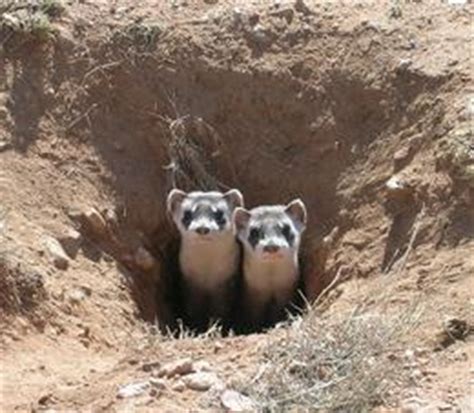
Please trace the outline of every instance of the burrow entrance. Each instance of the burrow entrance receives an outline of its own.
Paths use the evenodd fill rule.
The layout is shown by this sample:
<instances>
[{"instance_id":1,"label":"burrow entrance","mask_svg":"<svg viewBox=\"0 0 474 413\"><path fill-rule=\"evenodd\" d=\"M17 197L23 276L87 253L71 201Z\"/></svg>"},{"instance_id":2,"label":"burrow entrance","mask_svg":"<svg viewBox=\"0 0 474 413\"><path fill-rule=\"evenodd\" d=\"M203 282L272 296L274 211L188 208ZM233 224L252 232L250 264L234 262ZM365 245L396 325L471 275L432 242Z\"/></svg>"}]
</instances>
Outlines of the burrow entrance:
<instances>
[{"instance_id":1,"label":"burrow entrance","mask_svg":"<svg viewBox=\"0 0 474 413\"><path fill-rule=\"evenodd\" d=\"M143 319L171 328L176 328L179 310L176 306L177 278L172 266L176 263L178 234L165 213L166 194L174 185L185 190L240 188L249 208L260 204L285 203L296 197L303 198L310 216L303 246L302 271L306 300L313 301L339 270L333 258L344 256L344 248L333 246L346 231L360 224L358 213L363 206L379 203L380 193L388 177L402 168L422 149L425 136L435 136L444 114L443 101L432 99L446 80L397 67L387 60L384 65L365 56L363 64L356 53L340 67L292 65L292 70L275 68L271 70L221 67L187 55L176 55L173 65L158 64L153 56L144 55L135 60L119 59L116 49L103 51L102 59L110 59L99 70L88 77L86 85L71 103L67 137L91 145L109 172L110 179L105 184L112 188L116 202L117 225L113 242L104 241L104 245L129 271L130 287ZM380 259L380 271L393 257L390 251L399 251L408 240L394 223L383 249L390 259ZM138 268L133 256L139 246L144 246L154 257L156 265L147 272ZM411 145L406 157L394 164L393 155L399 147L407 142ZM60 84L69 73L58 72L55 80ZM25 100L23 112L33 113ZM380 228L378 236L387 229Z\"/></svg>"}]
</instances>

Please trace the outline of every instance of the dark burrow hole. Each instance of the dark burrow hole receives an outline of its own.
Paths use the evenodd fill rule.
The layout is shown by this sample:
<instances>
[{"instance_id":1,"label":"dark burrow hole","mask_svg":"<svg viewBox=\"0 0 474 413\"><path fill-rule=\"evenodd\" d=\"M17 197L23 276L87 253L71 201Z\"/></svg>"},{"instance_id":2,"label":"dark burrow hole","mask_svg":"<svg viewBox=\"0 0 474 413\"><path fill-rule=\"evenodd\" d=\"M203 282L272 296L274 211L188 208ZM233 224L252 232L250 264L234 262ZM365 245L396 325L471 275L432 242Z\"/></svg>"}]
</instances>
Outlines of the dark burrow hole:
<instances>
[{"instance_id":1,"label":"dark burrow hole","mask_svg":"<svg viewBox=\"0 0 474 413\"><path fill-rule=\"evenodd\" d=\"M178 232L166 215L165 201L168 192L173 186L185 190L239 188L243 194L248 208L264 204L284 204L295 198L302 198L308 211L308 224L302 248L301 269L305 298L311 302L332 280L339 268L326 265L328 237L333 241L358 224L358 209L378 202L387 178L397 170L386 171L386 165L392 165L393 152L412 135L431 136L438 134L444 111L442 103L433 104L433 98L445 79L426 77L417 73L387 73L385 66L378 72L358 74L350 68L332 69L320 74L319 85L311 85L288 74L255 73L212 67L198 61L176 63L176 70L158 68L148 61L139 66L117 66L90 88L78 111L101 102L88 116L88 121L74 126L68 133L82 142L89 141L110 174L106 181L126 210L124 232L151 252L158 263L157 268L147 275L131 267L131 289L142 319L159 324L162 329L179 330L179 320L182 316L182 297L177 262L179 243ZM388 231L387 251L402 250L407 243L407 235ZM351 259L340 249L338 259L350 263ZM242 331L234 320L229 327ZM377 179L373 180L367 171L375 171ZM195 320L183 320L192 325ZM298 308L304 299L295 303Z\"/></svg>"},{"instance_id":2,"label":"dark burrow hole","mask_svg":"<svg viewBox=\"0 0 474 413\"><path fill-rule=\"evenodd\" d=\"M241 316L245 313L242 303L243 284L241 269L234 275L234 282L233 297L228 303L230 310L230 316L225 319L216 319L212 318L208 307L209 297L205 300L203 309L188 316L185 310L185 302L186 298L184 293L185 283L179 267L179 258L180 238L171 228L169 240L163 242L162 235L156 234L151 237L150 245L155 245L153 252L154 256L160 261L160 279L155 285L155 302L161 315L159 322L161 330L178 335L184 330L190 333L196 334L203 333L214 327L218 327L223 335L234 334L246 334L265 331L275 325L301 313L306 303L304 296L304 286L301 278L294 295L292 302L284 309L276 314L272 309L275 303L269 302L265 311L264 321L258 324L250 323ZM304 271L304 263L302 263L302 271ZM303 255L300 261L304 261Z\"/></svg>"}]
</instances>

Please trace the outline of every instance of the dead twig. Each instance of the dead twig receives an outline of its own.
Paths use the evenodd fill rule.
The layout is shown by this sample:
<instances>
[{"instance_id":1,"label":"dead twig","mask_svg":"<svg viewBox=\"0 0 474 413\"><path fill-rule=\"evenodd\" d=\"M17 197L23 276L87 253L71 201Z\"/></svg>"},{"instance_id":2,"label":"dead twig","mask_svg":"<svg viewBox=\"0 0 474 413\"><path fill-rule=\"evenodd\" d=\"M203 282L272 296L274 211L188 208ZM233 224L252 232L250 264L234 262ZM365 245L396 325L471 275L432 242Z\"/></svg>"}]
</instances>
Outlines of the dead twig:
<instances>
[{"instance_id":1,"label":"dead twig","mask_svg":"<svg viewBox=\"0 0 474 413\"><path fill-rule=\"evenodd\" d=\"M90 113L100 105L97 103L93 103L87 110L71 122L65 129L65 131L68 131L78 124L79 122L85 118L88 118ZM90 119L88 119L89 124L90 126Z\"/></svg>"}]
</instances>

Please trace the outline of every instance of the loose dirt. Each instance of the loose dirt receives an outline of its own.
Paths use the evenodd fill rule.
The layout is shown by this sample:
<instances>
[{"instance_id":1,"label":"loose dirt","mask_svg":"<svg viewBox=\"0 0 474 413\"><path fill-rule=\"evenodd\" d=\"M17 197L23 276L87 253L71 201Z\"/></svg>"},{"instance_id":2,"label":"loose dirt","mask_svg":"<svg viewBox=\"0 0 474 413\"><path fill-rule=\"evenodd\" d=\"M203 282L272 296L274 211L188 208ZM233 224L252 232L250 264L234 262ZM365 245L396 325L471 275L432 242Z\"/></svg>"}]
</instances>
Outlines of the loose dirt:
<instances>
[{"instance_id":1,"label":"loose dirt","mask_svg":"<svg viewBox=\"0 0 474 413\"><path fill-rule=\"evenodd\" d=\"M313 314L328 320L363 306L376 314L403 312L416 302L420 315L408 335L389 345L393 358L417 359L408 368L411 379L391 389L391 397L371 407L384 411L412 408L416 411L471 411L473 400L474 183L472 2L453 6L443 1L197 1L102 1L44 2L0 6L0 309L1 411L201 411L223 409L218 397L223 388L243 388L241 383L260 383L266 353L295 327L283 326L261 334L222 338L216 330L199 337L166 335L166 330L176 328L173 264L176 236L165 212L165 195L174 184L184 189L238 187L245 194L246 204L283 203L300 196L308 206L309 224L302 257L306 299L311 303L324 291ZM207 361L224 386L204 393L175 384L181 379L171 377L164 388L150 386L139 397L116 398L120 386L147 380L157 372L148 364L162 365L184 357ZM467 327L455 338L450 330L454 318ZM65 260L50 244L55 238L67 252Z\"/></svg>"}]
</instances>

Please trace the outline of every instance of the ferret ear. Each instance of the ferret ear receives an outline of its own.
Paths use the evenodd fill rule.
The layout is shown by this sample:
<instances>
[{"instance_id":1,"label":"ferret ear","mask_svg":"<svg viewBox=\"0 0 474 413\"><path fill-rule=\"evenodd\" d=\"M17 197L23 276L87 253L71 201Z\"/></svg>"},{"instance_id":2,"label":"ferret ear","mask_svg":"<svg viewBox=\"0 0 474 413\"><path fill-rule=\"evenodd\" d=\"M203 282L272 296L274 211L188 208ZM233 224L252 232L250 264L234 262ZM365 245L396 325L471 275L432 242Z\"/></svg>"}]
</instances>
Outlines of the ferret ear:
<instances>
[{"instance_id":1,"label":"ferret ear","mask_svg":"<svg viewBox=\"0 0 474 413\"><path fill-rule=\"evenodd\" d=\"M239 207L243 207L244 205L244 201L242 193L237 189L231 189L223 195L225 200L234 208Z\"/></svg>"},{"instance_id":2,"label":"ferret ear","mask_svg":"<svg viewBox=\"0 0 474 413\"><path fill-rule=\"evenodd\" d=\"M233 215L233 221L237 230L239 232L245 229L247 226L251 216L251 213L247 210L241 207L238 207L234 210Z\"/></svg>"},{"instance_id":3,"label":"ferret ear","mask_svg":"<svg viewBox=\"0 0 474 413\"><path fill-rule=\"evenodd\" d=\"M172 215L176 210L179 207L186 196L186 194L184 191L177 189L172 189L168 195L167 200L167 209Z\"/></svg>"},{"instance_id":4,"label":"ferret ear","mask_svg":"<svg viewBox=\"0 0 474 413\"><path fill-rule=\"evenodd\" d=\"M301 199L295 199L286 206L285 211L293 220L303 228L306 226L307 218L307 213L305 205Z\"/></svg>"}]
</instances>

